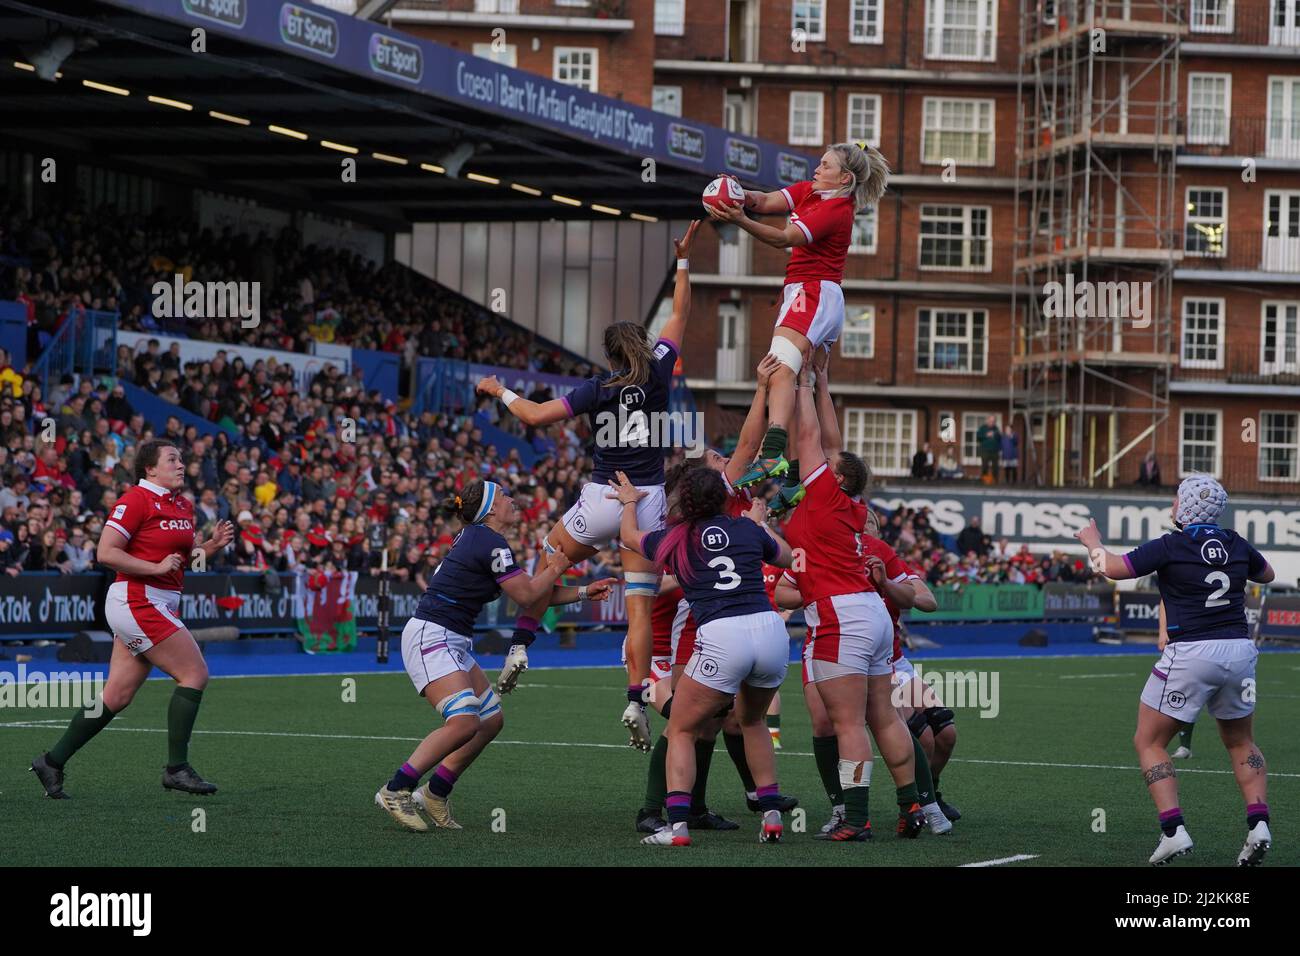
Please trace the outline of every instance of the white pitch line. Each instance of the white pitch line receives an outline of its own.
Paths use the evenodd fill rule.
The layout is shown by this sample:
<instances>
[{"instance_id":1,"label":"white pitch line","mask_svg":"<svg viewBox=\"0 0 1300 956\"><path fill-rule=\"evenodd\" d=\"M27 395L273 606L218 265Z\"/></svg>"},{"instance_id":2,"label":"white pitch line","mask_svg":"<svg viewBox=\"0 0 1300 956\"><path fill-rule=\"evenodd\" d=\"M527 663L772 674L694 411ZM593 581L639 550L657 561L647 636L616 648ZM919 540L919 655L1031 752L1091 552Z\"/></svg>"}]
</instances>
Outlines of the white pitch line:
<instances>
[{"instance_id":1,"label":"white pitch line","mask_svg":"<svg viewBox=\"0 0 1300 956\"><path fill-rule=\"evenodd\" d=\"M1136 675L1132 673L1105 673L1101 674L1065 675L1058 675L1060 680L1073 679L1089 679L1112 678L1132 678ZM1141 676L1140 674L1135 676Z\"/></svg>"},{"instance_id":2,"label":"white pitch line","mask_svg":"<svg viewBox=\"0 0 1300 956\"><path fill-rule=\"evenodd\" d=\"M268 737L368 741L422 741L423 737L333 734L296 732L218 730L194 730L195 735ZM948 761L996 766L1037 767L1063 769L1098 769L1137 772L1141 769L1133 766L977 759L973 758L952 758ZM496 745L509 745L622 750L629 749L626 744L515 740L495 740ZM0 724L0 729L49 729L50 721ZM167 733L167 728L123 727L111 725L103 729L109 731L155 733ZM1232 771L1179 767L1178 773L1193 773L1231 775ZM814 757L811 752L781 750L780 755L798 757ZM1286 773L1269 771L1269 778L1300 778L1300 773Z\"/></svg>"},{"instance_id":3,"label":"white pitch line","mask_svg":"<svg viewBox=\"0 0 1300 956\"><path fill-rule=\"evenodd\" d=\"M982 867L989 867L1038 858L1037 854L1019 854L1009 857L970 863L960 865L961 868Z\"/></svg>"}]
</instances>

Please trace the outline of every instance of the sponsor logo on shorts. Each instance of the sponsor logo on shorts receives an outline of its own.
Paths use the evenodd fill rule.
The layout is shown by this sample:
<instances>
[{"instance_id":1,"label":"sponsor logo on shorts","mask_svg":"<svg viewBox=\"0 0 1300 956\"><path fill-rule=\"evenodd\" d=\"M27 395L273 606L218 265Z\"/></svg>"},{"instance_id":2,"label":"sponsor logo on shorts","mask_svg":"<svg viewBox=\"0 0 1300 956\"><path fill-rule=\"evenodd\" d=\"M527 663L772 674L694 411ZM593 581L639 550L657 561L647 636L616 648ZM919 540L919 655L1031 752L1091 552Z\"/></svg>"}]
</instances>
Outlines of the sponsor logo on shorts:
<instances>
[{"instance_id":1,"label":"sponsor logo on shorts","mask_svg":"<svg viewBox=\"0 0 1300 956\"><path fill-rule=\"evenodd\" d=\"M729 536L725 530L717 526L707 526L701 536L701 543L706 550L716 552L726 550L729 546Z\"/></svg>"},{"instance_id":2,"label":"sponsor logo on shorts","mask_svg":"<svg viewBox=\"0 0 1300 956\"><path fill-rule=\"evenodd\" d=\"M1180 709L1186 704L1186 698L1184 694L1175 691L1168 694L1167 701L1170 707L1174 709Z\"/></svg>"},{"instance_id":3,"label":"sponsor logo on shorts","mask_svg":"<svg viewBox=\"0 0 1300 956\"><path fill-rule=\"evenodd\" d=\"M577 515L573 520L573 526L574 530L580 533L585 533L587 525L586 524L585 517L581 515Z\"/></svg>"},{"instance_id":4,"label":"sponsor logo on shorts","mask_svg":"<svg viewBox=\"0 0 1300 956\"><path fill-rule=\"evenodd\" d=\"M713 658L705 658L700 661L699 670L702 676L707 677L713 677L718 673L719 667L718 663Z\"/></svg>"}]
</instances>

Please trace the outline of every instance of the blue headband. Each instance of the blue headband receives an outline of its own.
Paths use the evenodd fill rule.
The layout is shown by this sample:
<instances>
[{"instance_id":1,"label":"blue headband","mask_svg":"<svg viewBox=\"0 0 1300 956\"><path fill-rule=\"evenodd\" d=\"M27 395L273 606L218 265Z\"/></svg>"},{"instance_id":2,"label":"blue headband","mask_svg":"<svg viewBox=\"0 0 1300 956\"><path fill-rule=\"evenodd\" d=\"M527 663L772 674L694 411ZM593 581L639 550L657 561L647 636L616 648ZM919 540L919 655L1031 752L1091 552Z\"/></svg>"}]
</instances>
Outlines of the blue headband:
<instances>
[{"instance_id":1,"label":"blue headband","mask_svg":"<svg viewBox=\"0 0 1300 956\"><path fill-rule=\"evenodd\" d=\"M477 513L472 523L475 524L481 524L491 511L497 494L500 490L500 486L491 481L485 481L482 501Z\"/></svg>"}]
</instances>

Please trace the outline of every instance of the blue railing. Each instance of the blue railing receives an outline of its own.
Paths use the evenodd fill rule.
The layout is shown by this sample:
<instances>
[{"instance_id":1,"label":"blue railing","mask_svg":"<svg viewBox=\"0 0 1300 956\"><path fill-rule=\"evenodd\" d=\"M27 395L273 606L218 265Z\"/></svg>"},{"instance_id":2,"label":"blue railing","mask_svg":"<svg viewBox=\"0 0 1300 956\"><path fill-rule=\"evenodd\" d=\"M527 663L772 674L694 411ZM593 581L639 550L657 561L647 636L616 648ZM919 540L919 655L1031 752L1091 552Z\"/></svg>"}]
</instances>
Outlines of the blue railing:
<instances>
[{"instance_id":1,"label":"blue railing","mask_svg":"<svg viewBox=\"0 0 1300 956\"><path fill-rule=\"evenodd\" d=\"M92 375L97 371L114 373L116 360L116 340L119 314L92 310L77 310L68 315L33 366L33 375L39 377L43 396L48 397L52 378L56 384L65 374Z\"/></svg>"}]
</instances>

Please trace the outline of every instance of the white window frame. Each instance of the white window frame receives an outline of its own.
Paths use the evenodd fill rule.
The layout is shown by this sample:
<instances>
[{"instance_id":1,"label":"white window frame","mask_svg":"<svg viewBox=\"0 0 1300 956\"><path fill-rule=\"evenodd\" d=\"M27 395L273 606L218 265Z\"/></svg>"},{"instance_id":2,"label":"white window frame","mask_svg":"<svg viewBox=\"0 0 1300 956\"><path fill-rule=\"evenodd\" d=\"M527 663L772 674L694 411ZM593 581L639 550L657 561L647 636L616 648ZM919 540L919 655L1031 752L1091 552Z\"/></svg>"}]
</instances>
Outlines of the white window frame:
<instances>
[{"instance_id":1,"label":"white window frame","mask_svg":"<svg viewBox=\"0 0 1300 956\"><path fill-rule=\"evenodd\" d=\"M855 142L865 139L869 146L878 148L880 144L881 128L882 97L878 94L856 93L848 93L846 103L846 141ZM871 123L854 128L854 112L865 113L867 104L871 104Z\"/></svg>"},{"instance_id":2,"label":"white window frame","mask_svg":"<svg viewBox=\"0 0 1300 956\"><path fill-rule=\"evenodd\" d=\"M925 306L917 308L914 341L914 371L919 374L974 376L988 376L988 356L990 332L990 314L987 308L954 308ZM934 347L938 340L934 330L935 316L939 312L965 315L967 332L961 337L944 336L941 341L967 344L968 367L953 369L934 368ZM931 368L920 367L922 320L923 313L929 313L930 332L928 338L930 343L928 357ZM976 313L983 313L984 319L983 342L976 343L973 329ZM976 371L971 367L978 351L981 358L982 370Z\"/></svg>"},{"instance_id":3,"label":"white window frame","mask_svg":"<svg viewBox=\"0 0 1300 956\"><path fill-rule=\"evenodd\" d=\"M1300 482L1300 409L1265 409L1260 411L1257 478L1262 482ZM1267 430L1265 426L1264 418L1271 415L1296 417L1296 443L1290 445L1265 441ZM1266 447L1290 449L1293 453L1291 475L1281 476L1264 476L1265 452Z\"/></svg>"},{"instance_id":4,"label":"white window frame","mask_svg":"<svg viewBox=\"0 0 1300 956\"><path fill-rule=\"evenodd\" d=\"M1185 219L1183 240L1184 254L1191 257L1220 258L1226 257L1229 232L1229 191L1223 186L1203 186L1191 185L1185 189ZM1187 235L1187 226L1199 223L1212 224L1218 222L1222 229L1221 252L1217 253L1192 250L1188 248ZM1220 222L1214 217L1198 215L1192 212L1191 195L1192 191L1216 192L1221 195L1222 216Z\"/></svg>"},{"instance_id":5,"label":"white window frame","mask_svg":"<svg viewBox=\"0 0 1300 956\"><path fill-rule=\"evenodd\" d=\"M1205 5L1214 0L1192 0L1189 19L1190 33L1229 34L1233 33L1235 28L1235 0L1223 0L1226 5L1225 24L1214 26L1207 25Z\"/></svg>"},{"instance_id":6,"label":"white window frame","mask_svg":"<svg viewBox=\"0 0 1300 956\"><path fill-rule=\"evenodd\" d=\"M599 49L595 47L557 46L554 50L552 79L559 82L592 92L598 92L599 86ZM573 54L590 54L590 85L575 82L571 79L560 79L561 60Z\"/></svg>"},{"instance_id":7,"label":"white window frame","mask_svg":"<svg viewBox=\"0 0 1300 956\"><path fill-rule=\"evenodd\" d=\"M678 117L682 116L682 108L683 88L678 85L667 85L655 84L652 88L652 107L655 111ZM675 92L676 102L676 113L659 108L662 104L660 101L663 96L670 96Z\"/></svg>"},{"instance_id":8,"label":"white window frame","mask_svg":"<svg viewBox=\"0 0 1300 956\"><path fill-rule=\"evenodd\" d=\"M1185 469L1185 419L1188 414L1210 415L1214 416L1215 424L1214 453L1214 469L1208 473L1217 478L1222 474L1223 416L1223 409L1197 408L1181 408L1178 420L1178 463L1179 477L1184 478L1194 474L1200 474L1206 472L1192 471ZM1194 442L1197 446L1205 444L1204 442Z\"/></svg>"},{"instance_id":9,"label":"white window frame","mask_svg":"<svg viewBox=\"0 0 1300 956\"><path fill-rule=\"evenodd\" d=\"M910 475L912 457L919 446L917 442L918 412L914 409L866 408L845 408L843 433L846 450L858 455L870 465L873 474L885 477L904 477ZM896 444L901 451L896 464L884 464L877 460L867 451L866 442L854 439L854 433L862 434L865 429L863 422L867 416L888 416L894 419L894 435L890 443ZM854 418L859 418L858 427L854 428Z\"/></svg>"},{"instance_id":10,"label":"white window frame","mask_svg":"<svg viewBox=\"0 0 1300 956\"><path fill-rule=\"evenodd\" d=\"M963 166L992 167L996 162L996 101L990 98L950 97L928 96L923 98L922 109L922 134L920 138L920 162L924 165L941 165L945 159L952 158ZM945 150L942 140L943 135L966 135L976 137L973 153L979 155L979 136L987 137L987 162ZM975 129L946 129L942 126L944 105L956 103L975 106ZM937 138L934 158L927 158L931 137ZM929 125L932 119L936 125ZM983 113L985 106L988 113Z\"/></svg>"},{"instance_id":11,"label":"white window frame","mask_svg":"<svg viewBox=\"0 0 1300 956\"><path fill-rule=\"evenodd\" d=\"M1184 368L1215 369L1224 369L1225 357L1226 298L1187 296L1182 301L1179 343L1180 365ZM1204 319L1216 317L1217 327L1214 331L1215 345L1213 358L1189 358L1188 325L1189 319ZM1189 314L1189 307L1210 304L1218 308L1217 317Z\"/></svg>"},{"instance_id":12,"label":"white window frame","mask_svg":"<svg viewBox=\"0 0 1300 956\"><path fill-rule=\"evenodd\" d=\"M497 14L510 15L519 13L519 0L474 0L474 12L482 14Z\"/></svg>"},{"instance_id":13,"label":"white window frame","mask_svg":"<svg viewBox=\"0 0 1300 956\"><path fill-rule=\"evenodd\" d=\"M875 359L876 325L876 310L874 304L847 304L845 310L845 322L840 338L841 354L842 358L867 359ZM856 347L850 351L848 347L851 334L856 342L865 336L869 345L865 348ZM862 323L863 328L854 328L853 323Z\"/></svg>"},{"instance_id":14,"label":"white window frame","mask_svg":"<svg viewBox=\"0 0 1300 956\"><path fill-rule=\"evenodd\" d=\"M473 55L484 58L496 63L511 67L517 67L517 44L503 44L502 49L499 53L493 50L494 43L488 43L473 43L472 48Z\"/></svg>"},{"instance_id":15,"label":"white window frame","mask_svg":"<svg viewBox=\"0 0 1300 956\"><path fill-rule=\"evenodd\" d=\"M926 59L975 62L993 62L996 58L997 48L998 0L925 0L925 30L924 55ZM944 22L946 13L954 2L974 2L979 4L976 21L973 27L949 25ZM948 30L974 31L977 51L973 54L944 53L945 37Z\"/></svg>"},{"instance_id":16,"label":"white window frame","mask_svg":"<svg viewBox=\"0 0 1300 956\"><path fill-rule=\"evenodd\" d=\"M1300 371L1300 300L1269 299L1261 302L1259 361L1261 375L1269 375L1278 374L1282 371ZM1270 307L1277 307L1280 326L1273 349L1276 357L1274 362L1269 363L1265 361L1267 313ZM1285 311L1289 308L1294 308L1297 313L1295 340L1292 345L1292 352L1296 357L1287 361L1287 342L1285 336Z\"/></svg>"},{"instance_id":17,"label":"white window frame","mask_svg":"<svg viewBox=\"0 0 1300 956\"><path fill-rule=\"evenodd\" d=\"M653 18L654 22L654 34L661 36L684 36L685 8L686 0L654 0ZM674 8L675 18L672 11L666 11L662 8L670 5Z\"/></svg>"},{"instance_id":18,"label":"white window frame","mask_svg":"<svg viewBox=\"0 0 1300 956\"><path fill-rule=\"evenodd\" d=\"M1228 145L1231 138L1232 100L1232 74L1219 72L1190 72L1188 76L1187 99L1187 127L1186 140L1188 145ZM1223 87L1222 128L1206 132L1197 130L1193 110L1198 108L1205 109L1209 108L1195 106L1193 92L1196 82L1203 80L1210 80L1217 84L1221 82Z\"/></svg>"},{"instance_id":19,"label":"white window frame","mask_svg":"<svg viewBox=\"0 0 1300 956\"><path fill-rule=\"evenodd\" d=\"M992 271L992 241L993 227L991 206L957 205L926 203L921 205L917 237L917 266L920 271L952 271L988 273ZM963 244L963 262L959 265L927 265L923 263L923 251L926 240L958 238L951 236L925 236L924 226L927 219L956 221L956 217L936 214L935 209L959 209L962 232L959 239ZM987 233L983 238L984 254L983 267L971 266L972 250L980 239L972 233L972 213L976 210L984 210Z\"/></svg>"},{"instance_id":20,"label":"white window frame","mask_svg":"<svg viewBox=\"0 0 1300 956\"><path fill-rule=\"evenodd\" d=\"M791 32L792 38L795 30L803 29L805 33L805 39L809 42L824 42L826 38L826 27L827 5L826 0L791 0ZM819 30L815 33L805 27L801 27L799 21L799 9L801 5L810 13L814 7L819 11L815 21L819 23ZM813 20L813 16L805 16L805 23Z\"/></svg>"},{"instance_id":21,"label":"white window frame","mask_svg":"<svg viewBox=\"0 0 1300 956\"><path fill-rule=\"evenodd\" d=\"M883 44L884 0L851 0L849 20L849 39L851 43L868 44ZM866 28L861 31L855 29L860 23Z\"/></svg>"},{"instance_id":22,"label":"white window frame","mask_svg":"<svg viewBox=\"0 0 1300 956\"><path fill-rule=\"evenodd\" d=\"M1300 270L1300 235L1288 234L1300 232L1300 189L1271 189L1264 192L1262 224L1264 253L1262 267L1265 271L1293 273ZM1282 219L1273 220L1270 207L1275 199L1278 203L1280 216L1287 216L1287 234L1282 233ZM1271 229L1277 229L1278 235L1270 235Z\"/></svg>"},{"instance_id":23,"label":"white window frame","mask_svg":"<svg viewBox=\"0 0 1300 956\"><path fill-rule=\"evenodd\" d=\"M1265 155L1270 158L1291 159L1300 159L1300 76L1290 75L1269 75L1268 80L1268 90L1266 102L1266 134ZM1300 26L1297 26L1297 41L1300 42ZM1280 135L1275 135L1275 131L1282 131ZM1300 9L1296 15L1300 19Z\"/></svg>"},{"instance_id":24,"label":"white window frame","mask_svg":"<svg viewBox=\"0 0 1300 956\"><path fill-rule=\"evenodd\" d=\"M791 90L789 96L788 139L789 145L802 145L821 146L825 144L823 138L825 115L825 95L823 91L803 90ZM817 104L817 111L816 134L796 137L795 123L796 101L798 97L814 97Z\"/></svg>"},{"instance_id":25,"label":"white window frame","mask_svg":"<svg viewBox=\"0 0 1300 956\"><path fill-rule=\"evenodd\" d=\"M856 214L850 239L849 254L873 254L877 253L879 234L879 224L878 207L870 206ZM869 231L870 244L854 244L859 234L859 221L869 220L871 227Z\"/></svg>"}]
</instances>

